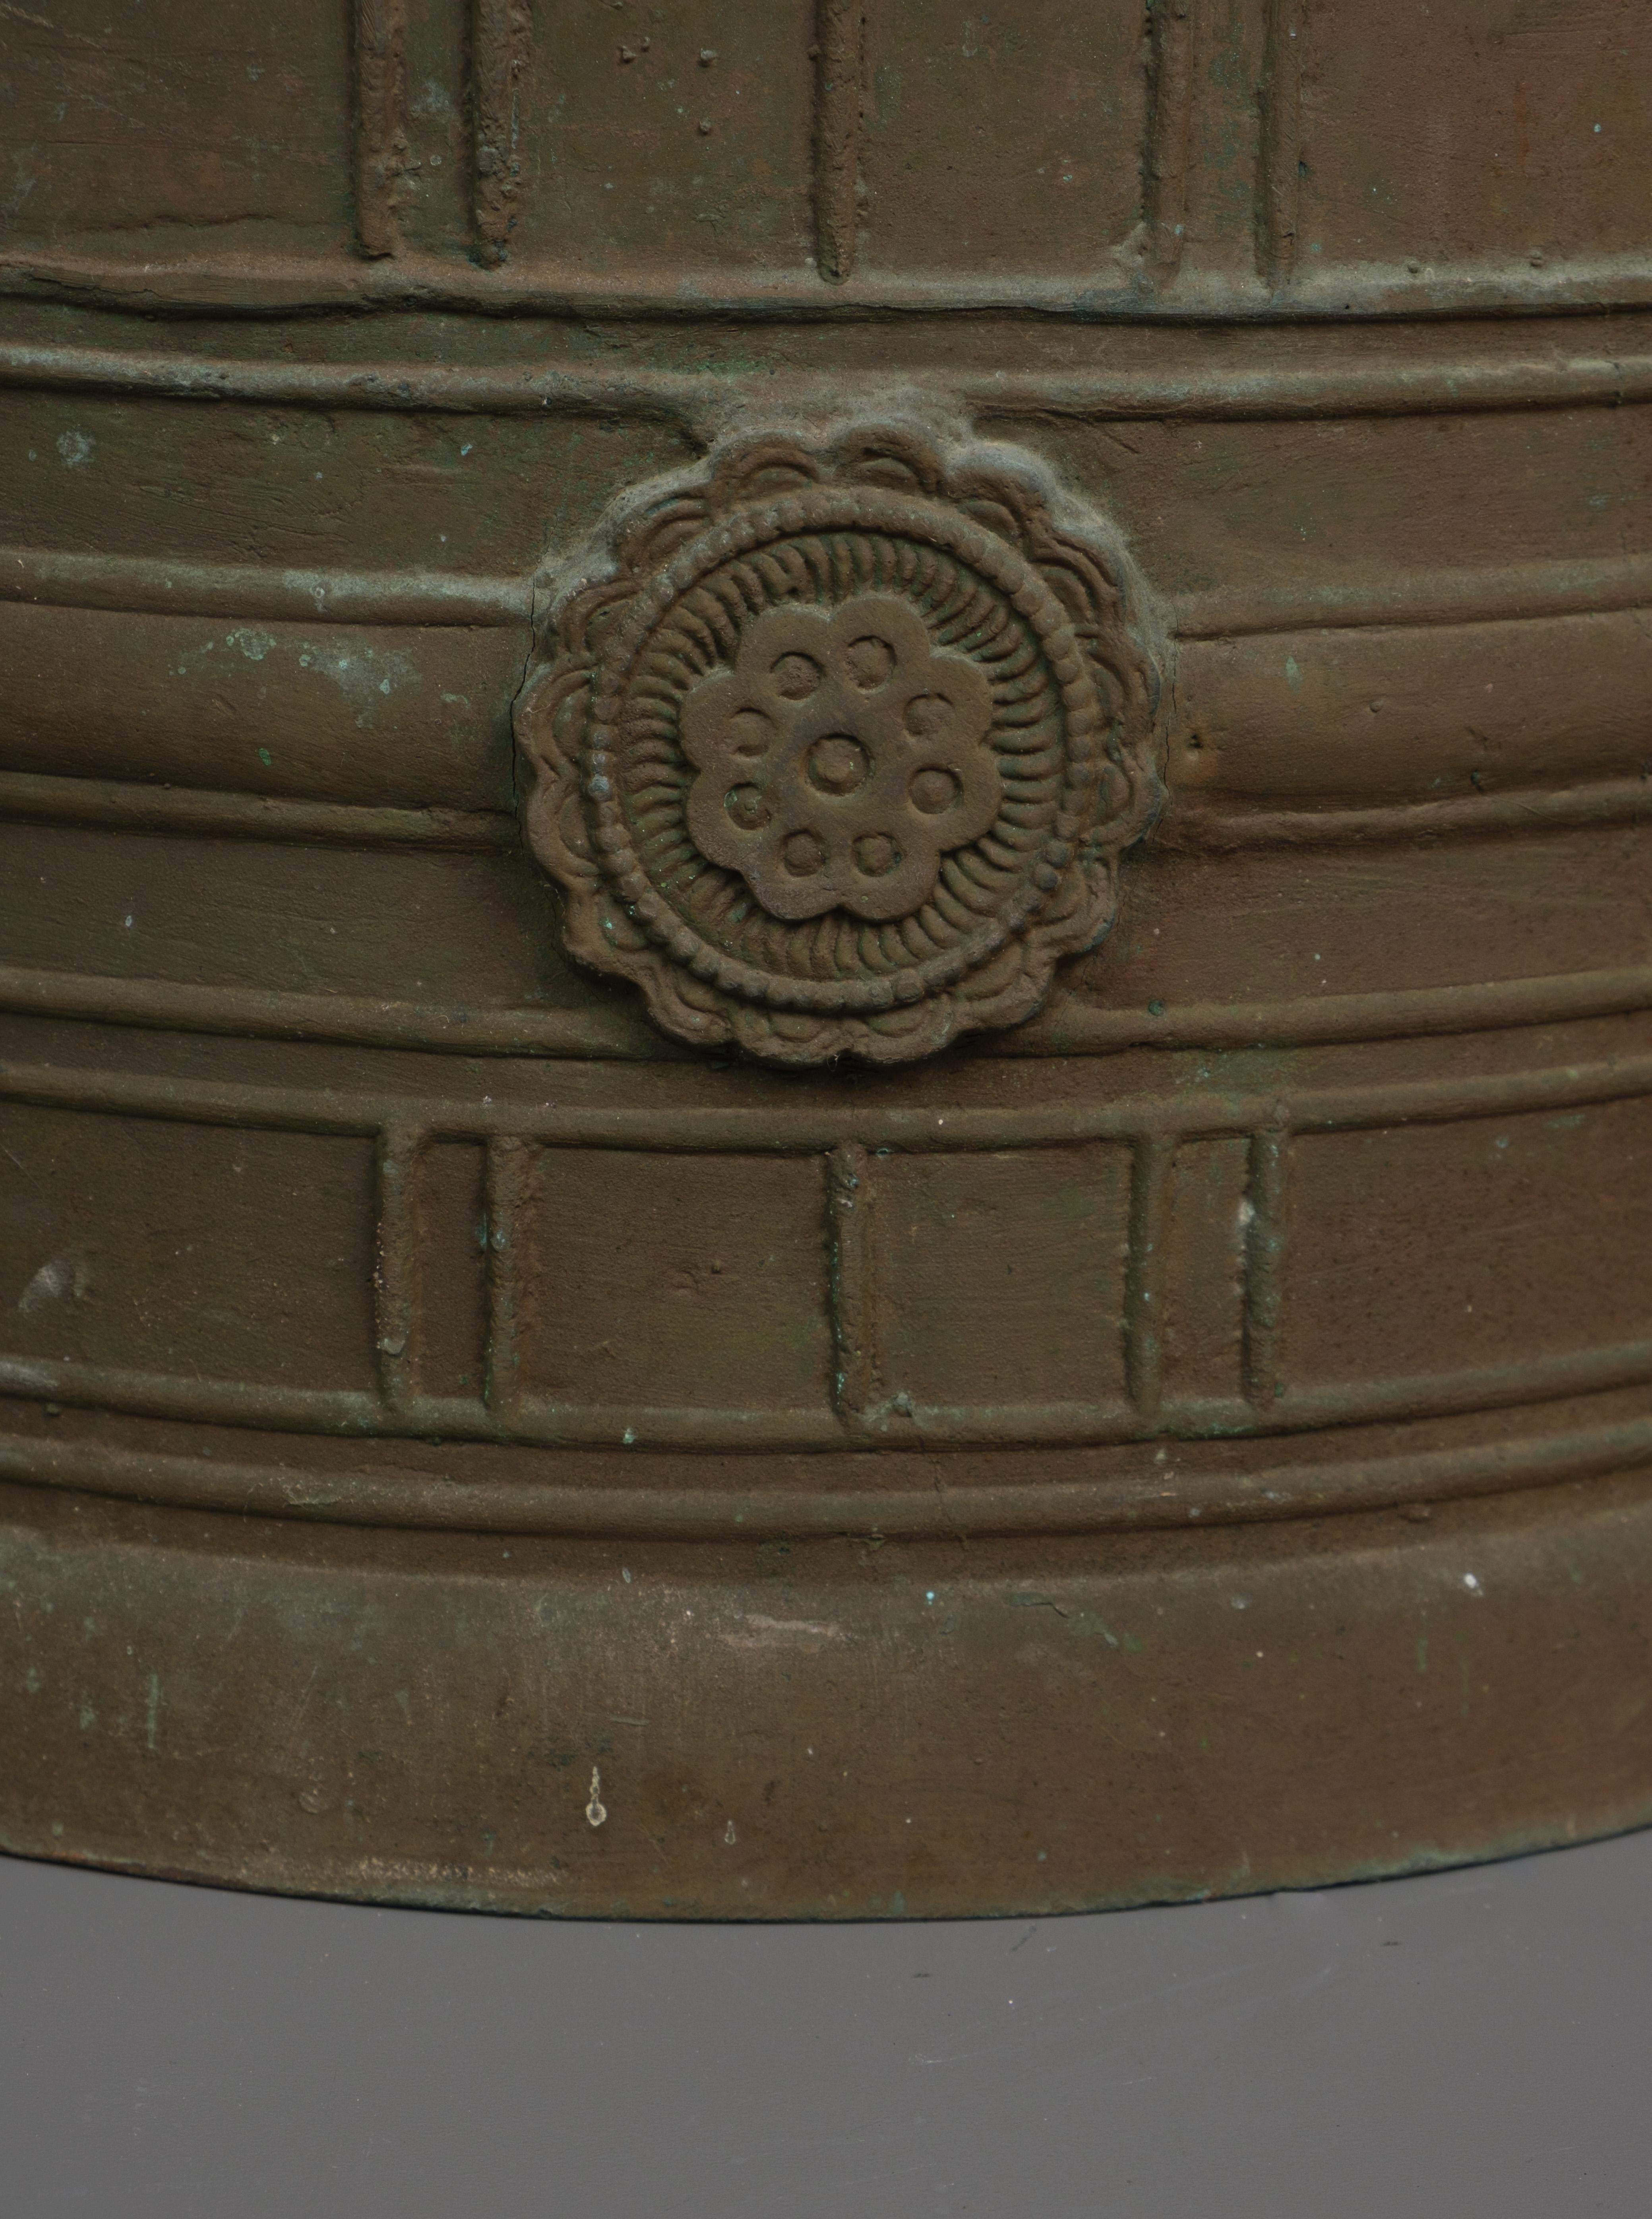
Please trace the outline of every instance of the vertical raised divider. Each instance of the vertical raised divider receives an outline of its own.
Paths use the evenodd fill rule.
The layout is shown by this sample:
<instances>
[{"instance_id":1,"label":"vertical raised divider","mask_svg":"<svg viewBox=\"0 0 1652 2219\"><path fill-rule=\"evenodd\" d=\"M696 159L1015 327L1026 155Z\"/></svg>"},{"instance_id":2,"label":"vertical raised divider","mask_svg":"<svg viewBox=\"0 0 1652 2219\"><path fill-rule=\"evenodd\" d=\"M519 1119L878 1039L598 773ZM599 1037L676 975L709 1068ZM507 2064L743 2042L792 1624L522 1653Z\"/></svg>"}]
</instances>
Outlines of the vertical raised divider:
<instances>
[{"instance_id":1,"label":"vertical raised divider","mask_svg":"<svg viewBox=\"0 0 1652 2219\"><path fill-rule=\"evenodd\" d=\"M815 56L817 65L814 189L817 271L823 281L841 284L852 275L857 250L860 219L859 183L866 9L862 0L817 0Z\"/></svg>"},{"instance_id":2,"label":"vertical raised divider","mask_svg":"<svg viewBox=\"0 0 1652 2219\"><path fill-rule=\"evenodd\" d=\"M357 250L366 258L394 257L401 246L395 196L410 155L406 127L405 0L354 0L352 29L352 120Z\"/></svg>"},{"instance_id":3,"label":"vertical raised divider","mask_svg":"<svg viewBox=\"0 0 1652 2219\"><path fill-rule=\"evenodd\" d=\"M425 1135L416 1128L394 1126L380 1132L375 1150L376 1222L374 1284L375 1342L380 1402L387 1416L405 1413L413 1395L414 1274L417 1237L413 1188Z\"/></svg>"},{"instance_id":4,"label":"vertical raised divider","mask_svg":"<svg viewBox=\"0 0 1652 2219\"><path fill-rule=\"evenodd\" d=\"M520 123L520 82L525 69L531 29L529 0L471 0L469 53L472 221L478 260L495 266L506 258L520 190L520 160L518 150Z\"/></svg>"},{"instance_id":5,"label":"vertical raised divider","mask_svg":"<svg viewBox=\"0 0 1652 2219\"><path fill-rule=\"evenodd\" d=\"M1194 85L1194 47L1197 27L1195 0L1159 0L1151 14L1151 82L1144 177L1144 200L1149 265L1156 280L1163 283L1173 278L1180 264L1184 238Z\"/></svg>"},{"instance_id":6,"label":"vertical raised divider","mask_svg":"<svg viewBox=\"0 0 1652 2219\"><path fill-rule=\"evenodd\" d=\"M851 1425L864 1420L877 1392L876 1302L873 1253L873 1192L869 1178L869 1154L862 1144L850 1142L832 1148L825 1159L826 1203L828 1214L831 1321L835 1355L834 1398L841 1415Z\"/></svg>"}]
</instances>

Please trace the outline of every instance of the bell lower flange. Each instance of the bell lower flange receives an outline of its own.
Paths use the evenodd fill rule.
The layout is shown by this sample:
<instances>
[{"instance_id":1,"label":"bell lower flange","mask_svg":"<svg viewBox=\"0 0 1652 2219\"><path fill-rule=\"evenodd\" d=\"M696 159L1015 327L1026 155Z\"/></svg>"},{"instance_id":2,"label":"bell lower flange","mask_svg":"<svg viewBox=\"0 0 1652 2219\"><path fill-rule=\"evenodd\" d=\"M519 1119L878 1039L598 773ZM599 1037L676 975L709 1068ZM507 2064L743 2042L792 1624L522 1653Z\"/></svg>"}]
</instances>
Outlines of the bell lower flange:
<instances>
[{"instance_id":1,"label":"bell lower flange","mask_svg":"<svg viewBox=\"0 0 1652 2219\"><path fill-rule=\"evenodd\" d=\"M1643 1472L1451 1504L1183 1532L1035 1539L612 1542L375 1530L133 1504L24 1484L0 1490L0 1649L7 1761L0 1774L0 1844L11 1852L235 1886L388 1903L631 1918L799 1918L1051 1912L1303 1886L1483 1859L1607 1833L1652 1820L1652 1476Z\"/></svg>"}]
</instances>

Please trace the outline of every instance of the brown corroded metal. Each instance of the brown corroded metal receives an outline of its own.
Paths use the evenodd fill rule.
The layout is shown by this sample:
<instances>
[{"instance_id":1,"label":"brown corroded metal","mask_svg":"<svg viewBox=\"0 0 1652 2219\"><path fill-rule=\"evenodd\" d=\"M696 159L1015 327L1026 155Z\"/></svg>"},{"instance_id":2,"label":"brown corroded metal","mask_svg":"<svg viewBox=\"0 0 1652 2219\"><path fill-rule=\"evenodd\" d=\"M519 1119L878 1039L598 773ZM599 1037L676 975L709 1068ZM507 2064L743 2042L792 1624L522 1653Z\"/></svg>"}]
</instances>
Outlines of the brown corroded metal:
<instances>
[{"instance_id":1,"label":"brown corroded metal","mask_svg":"<svg viewBox=\"0 0 1652 2219\"><path fill-rule=\"evenodd\" d=\"M529 1911L741 1917L1040 1910L1324 1881L1559 1842L1652 1818L1652 923L1649 919L1652 28L1630 0L1413 12L1344 0L947 10L885 2L360 0L124 16L0 9L9 197L0 240L0 1843L15 1850L259 1886Z\"/></svg>"},{"instance_id":2,"label":"brown corroded metal","mask_svg":"<svg viewBox=\"0 0 1652 2219\"><path fill-rule=\"evenodd\" d=\"M1057 958L1096 945L1114 919L1118 855L1144 830L1157 805L1158 668L1144 637L1144 595L1124 552L1097 530L1057 523L1034 457L966 446L949 454L909 426L848 424L822 440L744 433L686 482L670 478L624 503L609 530L618 544L571 567L552 654L520 696L516 723L534 782L525 809L529 841L568 894L568 946L587 964L637 980L661 1028L700 1046L729 1042L780 1063L911 1060L974 1028L1019 1023L1042 1002Z\"/></svg>"}]
</instances>

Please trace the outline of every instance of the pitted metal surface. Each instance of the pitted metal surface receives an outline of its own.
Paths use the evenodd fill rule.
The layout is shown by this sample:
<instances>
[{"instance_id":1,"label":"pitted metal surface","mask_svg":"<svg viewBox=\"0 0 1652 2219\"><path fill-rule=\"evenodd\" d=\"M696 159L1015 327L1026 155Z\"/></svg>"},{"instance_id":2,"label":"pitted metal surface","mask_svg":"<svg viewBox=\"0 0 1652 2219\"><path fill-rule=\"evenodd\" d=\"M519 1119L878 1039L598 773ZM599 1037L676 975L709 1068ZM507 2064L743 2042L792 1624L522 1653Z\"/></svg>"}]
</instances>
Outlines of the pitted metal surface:
<instances>
[{"instance_id":1,"label":"pitted metal surface","mask_svg":"<svg viewBox=\"0 0 1652 2219\"><path fill-rule=\"evenodd\" d=\"M0 237L0 1390L7 1593L0 1841L16 1849L269 1886L521 1909L734 1917L1061 1907L1327 1880L1609 1831L1649 1809L1645 1495L1652 1459L1652 269L1644 212L1652 32L1629 5L1407 16L1372 7L1025 5L989 18L875 3L357 6L119 20L74 1L3 22L13 196Z\"/></svg>"}]
</instances>

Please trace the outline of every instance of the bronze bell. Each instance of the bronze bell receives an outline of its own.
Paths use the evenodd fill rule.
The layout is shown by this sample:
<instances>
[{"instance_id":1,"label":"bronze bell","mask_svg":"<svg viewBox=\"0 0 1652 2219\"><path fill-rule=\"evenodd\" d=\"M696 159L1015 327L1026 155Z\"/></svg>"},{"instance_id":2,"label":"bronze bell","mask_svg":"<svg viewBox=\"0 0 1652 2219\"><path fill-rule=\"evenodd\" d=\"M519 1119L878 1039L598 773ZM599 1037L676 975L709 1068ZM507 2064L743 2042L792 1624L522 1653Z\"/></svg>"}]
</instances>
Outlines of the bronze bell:
<instances>
[{"instance_id":1,"label":"bronze bell","mask_svg":"<svg viewBox=\"0 0 1652 2219\"><path fill-rule=\"evenodd\" d=\"M1593 1836L1652 1817L1652 1092L1649 13L1633 5L1413 9L1350 0L1024 0L990 14L884 0L329 0L260 12L62 5L0 21L9 101L0 339L6 519L0 558L0 1384L4 1386L0 1842L13 1851L264 1888L527 1911L740 1918L1045 1911L1335 1881Z\"/></svg>"}]
</instances>

